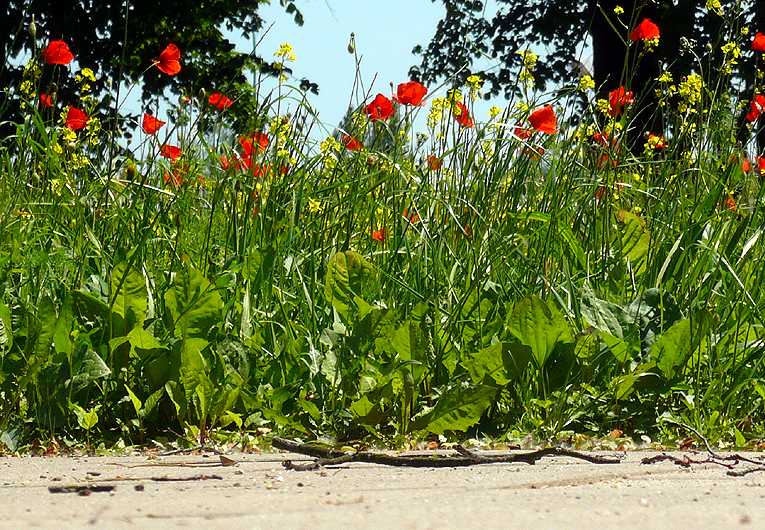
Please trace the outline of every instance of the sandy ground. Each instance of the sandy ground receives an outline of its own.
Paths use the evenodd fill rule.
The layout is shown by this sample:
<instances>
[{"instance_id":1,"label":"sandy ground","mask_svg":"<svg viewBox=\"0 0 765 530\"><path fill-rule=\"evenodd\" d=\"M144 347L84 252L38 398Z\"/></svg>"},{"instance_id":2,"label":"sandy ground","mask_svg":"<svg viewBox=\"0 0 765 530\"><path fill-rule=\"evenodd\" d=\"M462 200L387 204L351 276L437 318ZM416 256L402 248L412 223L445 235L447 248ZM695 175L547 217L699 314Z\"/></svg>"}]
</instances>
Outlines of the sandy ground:
<instances>
[{"instance_id":1,"label":"sandy ground","mask_svg":"<svg viewBox=\"0 0 765 530\"><path fill-rule=\"evenodd\" d=\"M496 464L446 469L395 468L371 464L353 463L317 471L288 471L281 466L283 459L306 460L301 456L278 454L234 454L237 465L222 467L217 456L181 455L150 459L145 456L115 457L0 457L0 499L4 515L0 519L0 528L101 529L121 528L290 529L535 529L666 529L765 528L765 473L759 472L740 477L728 477L726 468L705 464L685 470L667 462L641 466L640 460L654 453L632 452L618 465L597 465L565 457L545 458L537 464ZM84 486L111 491L92 491L88 496L72 490ZM705 455L690 455L701 460Z\"/></svg>"}]
</instances>

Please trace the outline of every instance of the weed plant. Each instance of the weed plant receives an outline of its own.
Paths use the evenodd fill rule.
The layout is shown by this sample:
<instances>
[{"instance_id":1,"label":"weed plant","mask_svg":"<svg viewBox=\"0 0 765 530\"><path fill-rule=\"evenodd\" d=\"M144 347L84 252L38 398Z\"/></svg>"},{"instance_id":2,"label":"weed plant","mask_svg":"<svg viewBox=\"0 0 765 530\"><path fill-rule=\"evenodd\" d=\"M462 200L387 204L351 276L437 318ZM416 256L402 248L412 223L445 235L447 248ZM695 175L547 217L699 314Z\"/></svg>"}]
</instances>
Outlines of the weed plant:
<instances>
[{"instance_id":1,"label":"weed plant","mask_svg":"<svg viewBox=\"0 0 765 530\"><path fill-rule=\"evenodd\" d=\"M10 452L50 438L110 448L166 439L239 440L244 446L264 431L399 443L410 435L560 438L574 433L602 437L615 430L672 442L678 421L695 426L714 443L753 446L763 435L764 411L762 243L764 158L749 155L754 146L737 143L741 110L749 115L746 126L754 135L764 95L738 96L734 52L763 54L752 35L737 30L732 13L716 50L699 58L698 69L675 81L668 71L646 89L659 92L661 132L629 146L627 133L638 102L628 87L599 98L589 77L546 94L531 90L536 56L527 50L518 57L518 99L480 119L472 113L482 80L471 75L466 86L429 90L416 82L402 83L394 97L366 95L338 129L317 142L315 115L300 89L281 78L277 90L265 92L260 82L166 102L169 124L147 114L132 124L88 96L89 70L73 73L59 40L28 60L26 85L8 88L27 114L0 151L0 440ZM45 68L60 76L76 75L80 94L52 94L40 81ZM154 65L170 76L181 65L180 51L168 47ZM632 48L649 60L653 29L643 26ZM426 130L414 130L414 116L427 112ZM294 59L292 48L283 44L276 57ZM706 67L706 58L722 59L723 67ZM124 134L133 128L137 140L127 144ZM248 120L235 111L248 103ZM762 70L754 83L762 90Z\"/></svg>"}]
</instances>

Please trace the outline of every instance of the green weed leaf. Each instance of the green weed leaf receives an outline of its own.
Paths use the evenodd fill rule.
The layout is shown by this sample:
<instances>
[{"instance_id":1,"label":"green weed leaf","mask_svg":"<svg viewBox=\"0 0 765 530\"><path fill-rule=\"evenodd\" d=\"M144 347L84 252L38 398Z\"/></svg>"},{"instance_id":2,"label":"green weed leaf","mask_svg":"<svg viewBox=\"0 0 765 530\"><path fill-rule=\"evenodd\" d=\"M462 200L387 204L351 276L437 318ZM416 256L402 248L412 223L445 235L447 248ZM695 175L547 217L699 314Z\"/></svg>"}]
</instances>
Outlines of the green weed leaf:
<instances>
[{"instance_id":1,"label":"green weed leaf","mask_svg":"<svg viewBox=\"0 0 765 530\"><path fill-rule=\"evenodd\" d=\"M507 326L510 332L523 344L531 348L532 355L537 367L542 367L558 342L574 344L575 340L570 325L559 312L537 296L532 295L523 298L516 304L508 318Z\"/></svg>"}]
</instances>

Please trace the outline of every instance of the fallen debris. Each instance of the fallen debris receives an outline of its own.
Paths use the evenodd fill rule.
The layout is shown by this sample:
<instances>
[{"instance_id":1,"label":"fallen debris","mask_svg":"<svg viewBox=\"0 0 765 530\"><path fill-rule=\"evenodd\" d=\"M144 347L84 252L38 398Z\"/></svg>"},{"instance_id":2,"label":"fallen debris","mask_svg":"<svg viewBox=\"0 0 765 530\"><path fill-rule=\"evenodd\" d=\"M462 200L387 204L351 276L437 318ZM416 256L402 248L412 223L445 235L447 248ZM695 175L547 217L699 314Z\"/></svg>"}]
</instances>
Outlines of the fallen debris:
<instances>
[{"instance_id":1,"label":"fallen debris","mask_svg":"<svg viewBox=\"0 0 765 530\"><path fill-rule=\"evenodd\" d=\"M82 496L86 496L92 493L103 492L114 492L117 487L113 485L101 484L98 485L94 484L86 484L83 485L48 486L49 493L75 493Z\"/></svg>"},{"instance_id":2,"label":"fallen debris","mask_svg":"<svg viewBox=\"0 0 765 530\"><path fill-rule=\"evenodd\" d=\"M598 456L561 448L548 448L522 453L515 453L496 455L482 455L460 446L455 446L455 454L422 456L418 455L394 455L378 452L367 451L343 452L311 444L304 444L276 437L271 441L274 448L317 458L314 462L298 464L286 459L282 465L288 469L302 471L313 470L323 466L343 464L349 462L362 462L393 466L422 467L457 467L484 464L501 463L525 463L533 465L537 461L546 456L559 456L575 458L596 464L619 464L622 457Z\"/></svg>"},{"instance_id":3,"label":"fallen debris","mask_svg":"<svg viewBox=\"0 0 765 530\"><path fill-rule=\"evenodd\" d=\"M680 426L694 433L697 437L701 439L705 446L707 451L707 456L704 460L693 459L686 455L679 457L674 456L664 453L651 457L646 457L641 460L641 464L646 465L654 464L659 462L668 461L680 467L689 468L693 465L710 464L718 465L728 469L727 475L735 477L741 477L756 472L765 472L765 461L763 458L755 459L749 458L736 453L723 455L717 453L713 451L707 439L696 429L688 425L681 423L676 423ZM742 463L754 464L757 467L751 467L744 469L736 469ZM688 438L682 442L687 443Z\"/></svg>"}]
</instances>

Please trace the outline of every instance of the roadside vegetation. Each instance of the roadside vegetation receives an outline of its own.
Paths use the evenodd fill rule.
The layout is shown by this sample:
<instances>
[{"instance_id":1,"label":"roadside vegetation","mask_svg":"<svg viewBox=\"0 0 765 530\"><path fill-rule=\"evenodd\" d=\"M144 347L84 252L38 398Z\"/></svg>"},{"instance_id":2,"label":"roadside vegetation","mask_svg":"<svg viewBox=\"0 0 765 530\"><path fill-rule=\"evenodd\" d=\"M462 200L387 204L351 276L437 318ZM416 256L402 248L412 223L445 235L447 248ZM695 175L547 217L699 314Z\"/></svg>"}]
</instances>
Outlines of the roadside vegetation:
<instances>
[{"instance_id":1,"label":"roadside vegetation","mask_svg":"<svg viewBox=\"0 0 765 530\"><path fill-rule=\"evenodd\" d=\"M536 54L521 49L514 70L519 97L481 117L473 113L483 80L471 75L464 86L428 86L404 79L392 94L369 94L333 133L318 136L313 110L287 70L299 52L285 43L274 55L285 71L276 89L266 92L260 82L227 84L226 79L202 92L149 101L145 113L130 120L88 95L96 74L76 63L64 40L40 42L19 86L5 87L25 114L0 149L0 444L11 453L51 441L108 450L163 441L256 444L274 433L399 445L434 434L449 440L486 436L500 442L625 436L676 443L679 422L693 426L716 446L757 447L764 435L765 409L763 250L765 161L754 145L736 140L743 126L754 139L764 106L765 35L739 25L730 11L719 42L689 46L698 66L681 77L666 73L654 81L656 130L643 136L628 133L640 100L625 71L622 87L600 97L589 75L549 93L534 90ZM633 56L647 62L662 29L645 20L625 20L621 30ZM739 96L736 63L742 53L758 56L755 93ZM183 69L183 51L171 43L146 68L172 77ZM73 78L76 92L56 92L56 77ZM420 113L426 117L423 131L412 125ZM247 103L246 120L232 112Z\"/></svg>"}]
</instances>

